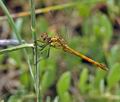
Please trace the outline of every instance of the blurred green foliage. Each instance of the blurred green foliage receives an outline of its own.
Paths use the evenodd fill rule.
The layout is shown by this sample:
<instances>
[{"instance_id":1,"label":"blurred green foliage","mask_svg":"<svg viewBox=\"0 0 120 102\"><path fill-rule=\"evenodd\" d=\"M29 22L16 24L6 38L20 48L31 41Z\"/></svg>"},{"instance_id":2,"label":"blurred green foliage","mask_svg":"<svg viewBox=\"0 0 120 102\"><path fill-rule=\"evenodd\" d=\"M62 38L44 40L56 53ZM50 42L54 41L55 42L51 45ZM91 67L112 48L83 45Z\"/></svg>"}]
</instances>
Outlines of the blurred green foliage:
<instances>
[{"instance_id":1,"label":"blurred green foliage","mask_svg":"<svg viewBox=\"0 0 120 102\"><path fill-rule=\"evenodd\" d=\"M103 2L101 3L97 0L86 0L84 4L84 0L76 0L80 1L73 9L67 8L71 11L64 10L56 11L55 15L51 16L46 14L37 16L36 29L39 39L40 33L47 32L52 33L56 32L61 32L63 36L69 35L68 41L69 46L98 61L105 63L110 70L106 72L95 67L85 63L79 58L75 56L65 53L58 49L51 48L50 55L48 59L44 59L39 61L40 75L40 92L41 96L44 101L42 102L79 102L83 100L87 102L113 102L111 101L120 102L120 82L120 55L119 57L120 51L120 44L119 46L120 39L113 39L116 32L113 27L113 19L119 15L120 16L119 12L120 8L119 9L120 2L116 0L102 0ZM8 102L34 102L35 98L33 86L35 85L31 78L29 74L26 62L24 61L25 59L21 51L16 51L8 54L11 59L15 62L21 72L20 81L22 85L20 89L18 89L18 93L9 97ZM26 17L26 18L17 20L16 25L18 32L24 34L21 35L23 39L29 42L33 40L30 39L30 19ZM101 4L106 4L108 8L108 15L102 12L96 8L97 9L93 8L100 3ZM75 28L74 25L75 22L79 22L79 20L82 20L80 24L82 35L80 35L80 32L73 32ZM29 53L28 53L31 59L32 64L33 62L33 54L31 50L27 49ZM0 61L5 57L0 55ZM112 45L112 41L116 41L116 44ZM15 38L14 33L12 33L12 37ZM61 13L66 13L62 16L59 16L63 14ZM25 90L21 93L20 90ZM68 28L70 30L64 30ZM120 33L120 28L118 33ZM25 101L28 99L30 101ZM57 14L58 12L58 16L56 16ZM79 18L78 20L75 18Z\"/></svg>"},{"instance_id":2,"label":"blurred green foliage","mask_svg":"<svg viewBox=\"0 0 120 102\"><path fill-rule=\"evenodd\" d=\"M71 81L71 76L70 72L65 72L64 74L63 72L63 76L62 74L59 80L58 79L57 87L57 91L60 98L60 101L65 102L71 102L71 101L70 97L71 99L69 92L70 85Z\"/></svg>"}]
</instances>

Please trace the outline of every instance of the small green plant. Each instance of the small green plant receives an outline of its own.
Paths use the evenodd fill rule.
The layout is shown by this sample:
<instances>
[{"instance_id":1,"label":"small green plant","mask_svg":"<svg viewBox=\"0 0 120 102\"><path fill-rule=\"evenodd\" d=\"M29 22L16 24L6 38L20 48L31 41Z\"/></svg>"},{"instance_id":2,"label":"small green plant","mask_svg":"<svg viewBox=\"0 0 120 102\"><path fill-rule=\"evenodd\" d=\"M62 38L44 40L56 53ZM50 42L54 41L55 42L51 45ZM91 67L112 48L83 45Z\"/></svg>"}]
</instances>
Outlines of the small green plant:
<instances>
[{"instance_id":1,"label":"small green plant","mask_svg":"<svg viewBox=\"0 0 120 102\"><path fill-rule=\"evenodd\" d=\"M120 55L119 57L120 49L119 43L120 39L117 36L117 42L114 38L115 31L113 27L113 23L115 18L119 16L119 6L120 2L112 0L92 0L86 1L82 0L78 0L75 2L71 2L64 4L60 4L56 6L51 6L39 9L35 9L35 0L29 0L30 6L30 12L24 12L16 14L11 15L8 10L6 6L4 5L3 0L0 0L0 6L5 14L5 16L0 17L0 20L8 20L9 24L13 31L12 37L20 43L16 46L8 46L8 48L0 50L0 60L2 61L5 54L8 54L12 60L14 64L16 64L22 74L20 74L20 78L21 86L16 93L11 95L7 100L9 102L28 102L26 101L33 102L83 102L81 101L93 102L99 101L100 102L112 101L119 102L120 100L120 89L119 85L120 77ZM59 26L59 32L63 34L75 34L75 36L69 39L69 45L73 48L98 61L104 62L110 70L106 72L101 70L91 68L95 66L89 65L83 60L69 54L63 53L62 51L51 48L51 54L48 59L39 60L39 56L40 57L45 54L48 49L49 48L45 48L43 52L40 49L42 44L39 45L37 41L38 39L39 33L46 32L50 33L57 32ZM45 17L45 15L41 15L36 18L36 14L46 14L49 12L55 14L54 16L50 16ZM30 20L31 26L29 23L29 18L22 19L22 17L31 15L31 22ZM106 8L107 6L107 14L101 10L102 6ZM58 26L54 25L57 18L60 22L56 25ZM112 41L116 41L115 45L111 45ZM17 18L20 17L15 22L12 18ZM32 41L28 41L24 39L30 40L30 36L32 36ZM44 3L41 0L40 4ZM62 19L65 15L64 20ZM26 36L22 35L25 33ZM64 16L59 16L63 14ZM33 42L29 44L28 42ZM31 31L28 30L31 28Z\"/></svg>"}]
</instances>

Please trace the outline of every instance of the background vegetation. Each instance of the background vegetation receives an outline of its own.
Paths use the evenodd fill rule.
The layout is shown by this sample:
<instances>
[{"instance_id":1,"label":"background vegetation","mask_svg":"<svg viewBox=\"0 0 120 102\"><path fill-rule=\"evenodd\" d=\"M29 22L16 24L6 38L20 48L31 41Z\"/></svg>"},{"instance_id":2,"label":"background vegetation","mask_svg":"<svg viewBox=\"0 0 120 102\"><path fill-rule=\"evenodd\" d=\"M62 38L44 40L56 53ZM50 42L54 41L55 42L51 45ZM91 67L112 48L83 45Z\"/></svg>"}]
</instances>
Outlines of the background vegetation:
<instances>
[{"instance_id":1,"label":"background vegetation","mask_svg":"<svg viewBox=\"0 0 120 102\"><path fill-rule=\"evenodd\" d=\"M120 36L120 0L69 0L28 0L17 0L1 0L0 3L1 8L0 11L0 39L17 39L21 44L23 40L29 44L33 44L36 38L38 39L40 35L44 32L46 32L50 35L59 34L64 38L70 47L99 62L105 63L109 69L109 71L103 71L81 59L73 55L66 53L59 49L51 48L49 58L44 58L38 63L37 70L35 67L33 61L36 56L35 55L32 48L21 49L11 52L10 53L11 49L4 53L0 52L0 97L1 101L10 102L34 102L39 98L41 102L97 102L119 102L120 100ZM37 56L43 56L45 56L47 49L46 48L42 54L42 55L38 49ZM35 4L35 8L40 10L36 15L36 20L34 17L34 2ZM1 50L6 48L13 48L13 46L0 46ZM19 14L24 11L31 11L31 14L25 13ZM14 22L9 16L14 13ZM6 7L10 13L9 14L5 8ZM36 99L36 93L38 93L38 97ZM39 96L39 92L36 88L41 91ZM23 43L22 46L28 46ZM31 31L31 24L33 29ZM1 3L4 2L5 6Z\"/></svg>"}]
</instances>

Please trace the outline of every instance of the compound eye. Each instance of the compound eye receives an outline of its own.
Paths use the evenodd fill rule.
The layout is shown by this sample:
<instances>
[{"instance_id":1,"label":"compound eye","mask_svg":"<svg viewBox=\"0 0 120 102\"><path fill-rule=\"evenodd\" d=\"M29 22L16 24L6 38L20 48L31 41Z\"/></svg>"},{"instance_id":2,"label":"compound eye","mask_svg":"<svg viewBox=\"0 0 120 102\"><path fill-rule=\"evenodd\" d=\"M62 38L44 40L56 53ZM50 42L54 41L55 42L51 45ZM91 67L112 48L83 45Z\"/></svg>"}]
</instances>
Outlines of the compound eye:
<instances>
[{"instance_id":1,"label":"compound eye","mask_svg":"<svg viewBox=\"0 0 120 102\"><path fill-rule=\"evenodd\" d=\"M47 38L43 38L44 42L46 39Z\"/></svg>"},{"instance_id":2,"label":"compound eye","mask_svg":"<svg viewBox=\"0 0 120 102\"><path fill-rule=\"evenodd\" d=\"M44 35L41 35L41 39L43 36Z\"/></svg>"}]
</instances>

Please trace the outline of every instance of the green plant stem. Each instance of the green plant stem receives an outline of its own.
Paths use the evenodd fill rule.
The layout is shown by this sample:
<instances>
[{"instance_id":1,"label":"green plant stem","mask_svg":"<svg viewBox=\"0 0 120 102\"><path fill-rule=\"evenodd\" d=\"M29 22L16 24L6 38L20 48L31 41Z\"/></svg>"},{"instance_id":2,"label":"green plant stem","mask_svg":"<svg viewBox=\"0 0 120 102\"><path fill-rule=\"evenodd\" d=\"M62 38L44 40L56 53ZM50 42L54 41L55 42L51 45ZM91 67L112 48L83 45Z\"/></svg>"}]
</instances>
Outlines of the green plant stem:
<instances>
[{"instance_id":1,"label":"green plant stem","mask_svg":"<svg viewBox=\"0 0 120 102\"><path fill-rule=\"evenodd\" d=\"M32 44L22 44L14 47L12 47L5 49L0 50L0 54L8 53L14 51L19 50L25 48L34 48L34 45Z\"/></svg>"},{"instance_id":2,"label":"green plant stem","mask_svg":"<svg viewBox=\"0 0 120 102\"><path fill-rule=\"evenodd\" d=\"M40 96L40 91L39 93L40 89L39 90L40 85L39 81L40 79L39 78L40 74L39 76L40 72L38 67L38 63L37 60L38 62L38 57L37 52L38 54L38 48L37 47L38 45L37 44L36 31L36 25L35 27L36 22L35 11L35 5L34 0L30 0L31 10L31 20L32 24L31 25L32 35L34 42L34 47L35 45L34 52L34 57L35 71L35 87L37 99L37 102L40 102L41 101Z\"/></svg>"},{"instance_id":3,"label":"green plant stem","mask_svg":"<svg viewBox=\"0 0 120 102\"><path fill-rule=\"evenodd\" d=\"M119 100L120 102L120 96L118 95L113 95L109 93L105 93L102 95L97 96L99 95L89 96L87 97L89 98L94 99L98 99L96 100L101 99L116 100ZM85 98L86 98L86 97L85 96Z\"/></svg>"},{"instance_id":4,"label":"green plant stem","mask_svg":"<svg viewBox=\"0 0 120 102\"><path fill-rule=\"evenodd\" d=\"M8 19L8 21L12 28L13 28L17 38L18 39L21 44L22 42L22 41L21 37L17 31L16 27L15 26L14 22L9 13L7 9L2 0L0 0L0 5L2 9L6 15Z\"/></svg>"},{"instance_id":5,"label":"green plant stem","mask_svg":"<svg viewBox=\"0 0 120 102\"><path fill-rule=\"evenodd\" d=\"M14 31L18 40L21 45L22 41L20 34L18 33L20 32L18 32L14 22L9 12L4 4L2 0L0 0L0 5L2 9L6 15L7 18L10 25ZM28 64L29 68L33 81L34 81L34 78L32 68L30 63L30 59L27 53L27 50L25 49L23 49L24 54Z\"/></svg>"}]
</instances>

